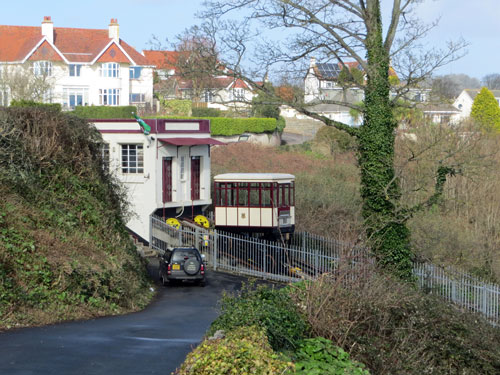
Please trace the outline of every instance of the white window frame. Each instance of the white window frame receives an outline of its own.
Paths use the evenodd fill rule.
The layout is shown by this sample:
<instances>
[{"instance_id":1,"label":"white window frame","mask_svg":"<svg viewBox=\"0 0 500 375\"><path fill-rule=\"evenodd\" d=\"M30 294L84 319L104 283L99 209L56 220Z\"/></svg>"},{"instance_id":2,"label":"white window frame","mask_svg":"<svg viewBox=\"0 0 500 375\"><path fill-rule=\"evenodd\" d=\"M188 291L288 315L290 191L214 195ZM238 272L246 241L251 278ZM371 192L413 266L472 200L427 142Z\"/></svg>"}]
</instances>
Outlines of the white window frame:
<instances>
[{"instance_id":1,"label":"white window frame","mask_svg":"<svg viewBox=\"0 0 500 375\"><path fill-rule=\"evenodd\" d=\"M145 94L143 93L130 93L129 96L129 102L132 103L145 103ZM139 100L133 100L133 96L136 95L139 97Z\"/></svg>"},{"instance_id":2,"label":"white window frame","mask_svg":"<svg viewBox=\"0 0 500 375\"><path fill-rule=\"evenodd\" d=\"M100 77L119 78L120 76L120 64L118 63L102 63L100 69Z\"/></svg>"},{"instance_id":3,"label":"white window frame","mask_svg":"<svg viewBox=\"0 0 500 375\"><path fill-rule=\"evenodd\" d=\"M143 144L121 144L121 174L144 174L144 149Z\"/></svg>"},{"instance_id":4,"label":"white window frame","mask_svg":"<svg viewBox=\"0 0 500 375\"><path fill-rule=\"evenodd\" d=\"M214 95L212 91L211 90L208 90L204 91L204 96L203 98L205 103L210 103L214 102Z\"/></svg>"},{"instance_id":5,"label":"white window frame","mask_svg":"<svg viewBox=\"0 0 500 375\"><path fill-rule=\"evenodd\" d=\"M234 101L235 100L241 100L241 101L245 100L245 89L241 88L233 88L231 92Z\"/></svg>"},{"instance_id":6,"label":"white window frame","mask_svg":"<svg viewBox=\"0 0 500 375\"><path fill-rule=\"evenodd\" d=\"M81 105L85 106L89 105L89 88L85 87L63 87L63 109L74 109L76 106ZM76 99L74 100L75 106L70 105L71 99L72 95ZM82 96L82 104L78 104L78 96Z\"/></svg>"},{"instance_id":7,"label":"white window frame","mask_svg":"<svg viewBox=\"0 0 500 375\"><path fill-rule=\"evenodd\" d=\"M33 74L36 76L52 76L52 68L53 66L51 61L34 61L33 64L32 68L33 70Z\"/></svg>"},{"instance_id":8,"label":"white window frame","mask_svg":"<svg viewBox=\"0 0 500 375\"><path fill-rule=\"evenodd\" d=\"M129 78L132 79L140 79L142 75L142 67L138 67L134 66L129 68Z\"/></svg>"},{"instance_id":9,"label":"white window frame","mask_svg":"<svg viewBox=\"0 0 500 375\"><path fill-rule=\"evenodd\" d=\"M120 92L121 90L117 88L112 88L114 89L99 89L99 103L100 105L111 106L119 106L120 104Z\"/></svg>"},{"instance_id":10,"label":"white window frame","mask_svg":"<svg viewBox=\"0 0 500 375\"><path fill-rule=\"evenodd\" d=\"M109 171L110 167L110 144L105 142L101 144L101 155L103 163L102 167L104 168L102 169Z\"/></svg>"},{"instance_id":11,"label":"white window frame","mask_svg":"<svg viewBox=\"0 0 500 375\"><path fill-rule=\"evenodd\" d=\"M81 72L82 64L69 64L68 68L69 70L69 76L72 77L79 77L81 76ZM72 71L73 69L73 73Z\"/></svg>"}]
</instances>

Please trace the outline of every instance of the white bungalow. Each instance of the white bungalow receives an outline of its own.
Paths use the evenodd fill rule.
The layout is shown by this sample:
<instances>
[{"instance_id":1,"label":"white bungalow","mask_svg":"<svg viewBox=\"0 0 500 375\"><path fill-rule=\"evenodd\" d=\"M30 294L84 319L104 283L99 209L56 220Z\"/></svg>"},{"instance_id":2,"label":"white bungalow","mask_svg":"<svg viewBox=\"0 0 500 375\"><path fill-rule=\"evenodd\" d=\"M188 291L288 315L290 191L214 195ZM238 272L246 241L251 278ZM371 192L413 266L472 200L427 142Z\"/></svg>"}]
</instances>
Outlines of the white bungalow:
<instances>
[{"instance_id":1,"label":"white bungalow","mask_svg":"<svg viewBox=\"0 0 500 375\"><path fill-rule=\"evenodd\" d=\"M210 174L210 146L225 144L210 137L210 124L208 120L186 120L152 119L144 121L151 127L150 135L145 135L135 120L116 120L92 120L106 143L102 153L112 172L122 181L127 189L128 197L133 215L127 223L128 228L137 236L143 240L149 241L150 232L149 216L153 213L166 218L175 217L192 217L203 212L211 203Z\"/></svg>"}]
</instances>

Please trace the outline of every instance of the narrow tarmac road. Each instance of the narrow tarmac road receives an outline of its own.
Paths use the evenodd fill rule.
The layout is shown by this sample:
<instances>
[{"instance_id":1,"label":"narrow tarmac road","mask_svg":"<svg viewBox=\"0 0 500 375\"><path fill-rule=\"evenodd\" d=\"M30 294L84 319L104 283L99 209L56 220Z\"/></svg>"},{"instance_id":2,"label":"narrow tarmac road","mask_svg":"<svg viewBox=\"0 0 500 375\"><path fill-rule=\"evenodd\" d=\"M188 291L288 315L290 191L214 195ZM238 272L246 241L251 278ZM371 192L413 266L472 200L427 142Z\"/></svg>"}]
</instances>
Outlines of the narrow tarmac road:
<instances>
[{"instance_id":1,"label":"narrow tarmac road","mask_svg":"<svg viewBox=\"0 0 500 375\"><path fill-rule=\"evenodd\" d=\"M170 287L161 287L156 300L143 311L123 316L101 318L89 321L73 322L44 327L23 329L0 334L0 374L10 375L57 374L64 375L83 374L87 375L114 374L122 375L157 374L169 375L180 365L191 348L199 343L210 324L217 316L217 304L223 290L232 291L239 289L244 278L226 274L210 272L208 275L206 288L193 285L178 285Z\"/></svg>"}]
</instances>

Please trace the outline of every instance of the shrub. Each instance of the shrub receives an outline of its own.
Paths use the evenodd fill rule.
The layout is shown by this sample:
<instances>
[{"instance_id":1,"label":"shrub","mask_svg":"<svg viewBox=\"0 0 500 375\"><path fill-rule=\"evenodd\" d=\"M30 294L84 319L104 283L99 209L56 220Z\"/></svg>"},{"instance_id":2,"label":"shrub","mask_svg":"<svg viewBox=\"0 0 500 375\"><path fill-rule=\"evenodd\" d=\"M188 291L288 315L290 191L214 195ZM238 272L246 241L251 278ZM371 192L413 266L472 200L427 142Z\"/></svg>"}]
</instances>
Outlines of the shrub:
<instances>
[{"instance_id":1,"label":"shrub","mask_svg":"<svg viewBox=\"0 0 500 375\"><path fill-rule=\"evenodd\" d=\"M226 337L222 339L212 340L205 340L193 351L187 357L182 366L174 373L178 375L207 375L236 374L281 375L293 373L293 363L286 362L273 352L267 340L264 330L255 326L249 327L241 327L233 331L227 333Z\"/></svg>"},{"instance_id":2,"label":"shrub","mask_svg":"<svg viewBox=\"0 0 500 375\"><path fill-rule=\"evenodd\" d=\"M277 121L277 131L280 133L282 133L284 130L286 126L286 121L284 117L280 116L279 117Z\"/></svg>"},{"instance_id":3,"label":"shrub","mask_svg":"<svg viewBox=\"0 0 500 375\"><path fill-rule=\"evenodd\" d=\"M369 375L369 371L363 368L365 366L350 359L349 354L342 349L333 345L332 341L318 336L317 338L307 339L302 342L295 353L295 359L296 373L299 375L341 375L345 374L358 375Z\"/></svg>"},{"instance_id":4,"label":"shrub","mask_svg":"<svg viewBox=\"0 0 500 375\"><path fill-rule=\"evenodd\" d=\"M224 295L221 302L221 310L222 314L213 322L209 330L209 335L220 329L227 331L237 327L255 325L265 328L271 345L274 350L294 349L299 341L308 333L308 327L304 320L298 313L295 306L290 298L286 289L273 289L263 286L259 286L255 289L250 285L245 285L237 295Z\"/></svg>"},{"instance_id":5,"label":"shrub","mask_svg":"<svg viewBox=\"0 0 500 375\"><path fill-rule=\"evenodd\" d=\"M353 358L367 365L372 374L448 374L491 375L500 373L500 330L483 321L480 316L462 312L435 296L423 294L410 285L404 284L365 268L366 272L357 274L357 278L353 279L352 271L340 272L334 275L326 275L316 281L304 283L301 288L294 288L295 301L303 307L303 312L310 324L313 334L327 338L350 353Z\"/></svg>"},{"instance_id":6,"label":"shrub","mask_svg":"<svg viewBox=\"0 0 500 375\"><path fill-rule=\"evenodd\" d=\"M221 110L216 108L193 108L192 111L192 117L221 117Z\"/></svg>"},{"instance_id":7,"label":"shrub","mask_svg":"<svg viewBox=\"0 0 500 375\"><path fill-rule=\"evenodd\" d=\"M355 138L342 131L330 126L323 126L317 131L315 138L315 142L326 145L328 148L331 155L332 155L336 152L341 152L341 153L355 150L357 146L357 143Z\"/></svg>"},{"instance_id":8,"label":"shrub","mask_svg":"<svg viewBox=\"0 0 500 375\"><path fill-rule=\"evenodd\" d=\"M73 114L79 117L87 119L129 119L133 118L132 112L137 113L137 106L76 106L73 112Z\"/></svg>"},{"instance_id":9,"label":"shrub","mask_svg":"<svg viewBox=\"0 0 500 375\"><path fill-rule=\"evenodd\" d=\"M164 111L168 114L175 116L189 116L191 112L192 108L192 102L189 100L180 100L177 99L173 100L161 100L161 106Z\"/></svg>"},{"instance_id":10,"label":"shrub","mask_svg":"<svg viewBox=\"0 0 500 375\"><path fill-rule=\"evenodd\" d=\"M57 103L44 103L21 99L22 100L15 100L15 99L11 101L10 106L13 107L34 107L43 109L52 110L57 112L61 112L61 104Z\"/></svg>"}]
</instances>

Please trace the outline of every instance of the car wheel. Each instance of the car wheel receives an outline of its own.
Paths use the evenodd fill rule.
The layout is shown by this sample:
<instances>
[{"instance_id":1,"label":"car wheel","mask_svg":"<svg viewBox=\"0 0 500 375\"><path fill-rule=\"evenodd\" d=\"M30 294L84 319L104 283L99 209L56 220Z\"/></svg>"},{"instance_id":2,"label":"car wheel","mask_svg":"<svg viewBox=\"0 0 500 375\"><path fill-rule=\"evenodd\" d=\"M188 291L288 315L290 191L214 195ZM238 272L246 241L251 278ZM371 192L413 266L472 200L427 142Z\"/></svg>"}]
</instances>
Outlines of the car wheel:
<instances>
[{"instance_id":1,"label":"car wheel","mask_svg":"<svg viewBox=\"0 0 500 375\"><path fill-rule=\"evenodd\" d=\"M189 259L184 262L184 272L188 275L193 276L197 274L199 272L201 264L200 263L197 259Z\"/></svg>"}]
</instances>

